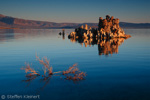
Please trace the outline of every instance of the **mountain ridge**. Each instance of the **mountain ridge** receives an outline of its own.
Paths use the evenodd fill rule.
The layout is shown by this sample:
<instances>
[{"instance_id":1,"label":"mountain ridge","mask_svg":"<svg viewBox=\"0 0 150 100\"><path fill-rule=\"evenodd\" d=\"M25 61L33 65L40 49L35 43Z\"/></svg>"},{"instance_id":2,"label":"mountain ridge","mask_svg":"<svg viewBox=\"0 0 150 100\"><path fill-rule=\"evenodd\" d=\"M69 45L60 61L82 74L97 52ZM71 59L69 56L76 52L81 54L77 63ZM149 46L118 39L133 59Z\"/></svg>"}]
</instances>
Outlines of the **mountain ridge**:
<instances>
[{"instance_id":1,"label":"mountain ridge","mask_svg":"<svg viewBox=\"0 0 150 100\"><path fill-rule=\"evenodd\" d=\"M9 16L6 16L2 14L0 14L0 27L13 28L28 29L34 29L38 28L43 29L60 28L75 28L80 26L86 24L91 27L93 28L97 28L98 23L60 23L52 22L44 21L30 20L18 18L13 17ZM120 26L123 28L150 28L150 23L134 23L124 22L120 22Z\"/></svg>"}]
</instances>

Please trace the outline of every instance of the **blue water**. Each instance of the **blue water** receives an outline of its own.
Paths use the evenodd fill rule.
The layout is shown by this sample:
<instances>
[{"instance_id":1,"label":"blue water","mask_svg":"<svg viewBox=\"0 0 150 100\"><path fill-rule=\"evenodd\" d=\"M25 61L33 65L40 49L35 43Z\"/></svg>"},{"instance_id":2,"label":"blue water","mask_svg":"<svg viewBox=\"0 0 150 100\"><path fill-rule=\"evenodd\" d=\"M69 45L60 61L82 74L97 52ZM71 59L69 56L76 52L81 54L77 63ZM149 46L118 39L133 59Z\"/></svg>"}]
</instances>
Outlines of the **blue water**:
<instances>
[{"instance_id":1,"label":"blue water","mask_svg":"<svg viewBox=\"0 0 150 100\"><path fill-rule=\"evenodd\" d=\"M57 34L63 30L59 29L31 29L20 29L16 30L0 30L0 96L3 95L40 95L40 100L105 100L150 100L150 29L125 29L126 34L130 34L132 37L123 41L117 48L117 52L108 53L107 56L102 50L102 55L99 55L98 45L96 44L89 46L88 44L86 48L84 43L82 44L78 42L73 41L67 38L67 34L75 30L72 29L66 29L65 31L66 35L64 39L63 37ZM20 70L21 67L25 65L25 62L32 63L32 67L37 70L41 70L43 66L39 64L35 57L36 53L38 54L40 58L46 56L50 60L50 64L53 68L54 71L60 71L68 69L68 67L73 65L74 63L78 63L78 68L82 71L87 73L85 80L74 82L70 80L61 79L60 76L52 76L48 82L42 81L41 76L29 82L22 81L26 79L25 74L26 74L24 70ZM14 98L13 100L17 99L18 98Z\"/></svg>"}]
</instances>

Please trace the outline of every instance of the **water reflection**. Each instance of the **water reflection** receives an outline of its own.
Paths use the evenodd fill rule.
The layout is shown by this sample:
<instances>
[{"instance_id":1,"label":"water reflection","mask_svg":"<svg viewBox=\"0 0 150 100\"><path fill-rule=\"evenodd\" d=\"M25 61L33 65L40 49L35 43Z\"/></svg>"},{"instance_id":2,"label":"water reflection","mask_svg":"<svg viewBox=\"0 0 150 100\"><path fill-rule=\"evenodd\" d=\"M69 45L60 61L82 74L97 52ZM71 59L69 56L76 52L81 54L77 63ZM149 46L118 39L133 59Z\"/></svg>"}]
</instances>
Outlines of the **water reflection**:
<instances>
[{"instance_id":1,"label":"water reflection","mask_svg":"<svg viewBox=\"0 0 150 100\"><path fill-rule=\"evenodd\" d=\"M57 29L4 29L0 30L0 42L5 42L6 40L6 42L11 40L15 40L25 38L29 38L44 37L52 37L53 38L57 35L53 34L58 30L59 32L59 29L55 30Z\"/></svg>"},{"instance_id":2,"label":"water reflection","mask_svg":"<svg viewBox=\"0 0 150 100\"><path fill-rule=\"evenodd\" d=\"M95 38L85 39L81 38L83 39L79 38L69 38L72 43L76 42L82 45L83 47L83 44L86 48L87 46L91 47L91 45L98 45L98 54L101 55L107 55L111 54L118 53L118 47L124 42L125 38L119 38L107 39L109 40L105 39L99 39L97 38L93 39Z\"/></svg>"},{"instance_id":3,"label":"water reflection","mask_svg":"<svg viewBox=\"0 0 150 100\"><path fill-rule=\"evenodd\" d=\"M62 39L65 40L65 31L66 30L62 29L62 32L59 33L60 37L62 34Z\"/></svg>"},{"instance_id":4,"label":"water reflection","mask_svg":"<svg viewBox=\"0 0 150 100\"><path fill-rule=\"evenodd\" d=\"M71 42L74 43L76 42L82 45L83 47L83 44L86 48L87 46L91 47L93 45L98 45L98 55L104 55L115 54L113 53L117 54L118 52L118 47L123 43L125 39L129 39L127 38L115 38L107 39L93 38L87 38L89 39L85 38L72 38L68 37L68 40L69 38ZM61 35L63 40L65 39L65 33L63 29L62 32L59 33L60 37Z\"/></svg>"},{"instance_id":5,"label":"water reflection","mask_svg":"<svg viewBox=\"0 0 150 100\"><path fill-rule=\"evenodd\" d=\"M29 87L32 81L36 79L38 76L34 75L33 75L29 77L28 76L24 76L26 77L26 79L21 81L27 83L27 86L25 87Z\"/></svg>"},{"instance_id":6,"label":"water reflection","mask_svg":"<svg viewBox=\"0 0 150 100\"><path fill-rule=\"evenodd\" d=\"M118 53L118 47L124 42L124 38L114 38L116 39L104 40L99 41L98 46L99 55L107 55L115 53Z\"/></svg>"}]
</instances>

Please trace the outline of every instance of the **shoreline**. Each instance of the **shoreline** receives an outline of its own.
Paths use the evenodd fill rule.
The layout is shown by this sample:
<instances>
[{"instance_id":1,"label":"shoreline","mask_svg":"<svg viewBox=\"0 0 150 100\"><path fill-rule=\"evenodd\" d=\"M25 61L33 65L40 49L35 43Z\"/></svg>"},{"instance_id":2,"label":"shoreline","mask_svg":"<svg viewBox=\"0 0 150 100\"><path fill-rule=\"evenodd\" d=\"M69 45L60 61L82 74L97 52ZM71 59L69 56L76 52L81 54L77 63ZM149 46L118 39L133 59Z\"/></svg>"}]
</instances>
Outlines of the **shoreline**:
<instances>
[{"instance_id":1,"label":"shoreline","mask_svg":"<svg viewBox=\"0 0 150 100\"><path fill-rule=\"evenodd\" d=\"M5 27L0 27L0 31L2 29L76 29L74 28L63 28L65 27L61 28L17 28ZM150 28L123 28L126 29L150 29Z\"/></svg>"}]
</instances>

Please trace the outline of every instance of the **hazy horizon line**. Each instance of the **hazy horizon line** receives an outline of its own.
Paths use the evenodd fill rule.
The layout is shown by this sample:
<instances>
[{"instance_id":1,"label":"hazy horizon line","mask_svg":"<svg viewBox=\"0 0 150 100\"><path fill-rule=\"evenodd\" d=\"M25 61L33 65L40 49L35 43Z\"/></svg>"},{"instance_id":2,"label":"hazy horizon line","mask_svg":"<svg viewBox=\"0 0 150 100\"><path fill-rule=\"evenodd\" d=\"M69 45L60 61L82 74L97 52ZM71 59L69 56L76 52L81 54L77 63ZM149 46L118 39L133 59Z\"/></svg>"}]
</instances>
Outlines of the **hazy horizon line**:
<instances>
[{"instance_id":1,"label":"hazy horizon line","mask_svg":"<svg viewBox=\"0 0 150 100\"><path fill-rule=\"evenodd\" d=\"M98 21L96 22L57 22L46 20L30 19L24 18L22 16L22 18L8 15L2 14L0 12L0 16L1 15L14 18L26 20L38 21L45 22L58 23L73 23L77 24L88 23L98 23ZM122 23L131 23L135 24L133 23L138 24L150 24L149 22L142 22L144 23L140 22L133 22L123 21L119 21ZM98 16L98 18L99 18L99 17ZM116 16L116 18L117 18L117 17Z\"/></svg>"}]
</instances>

